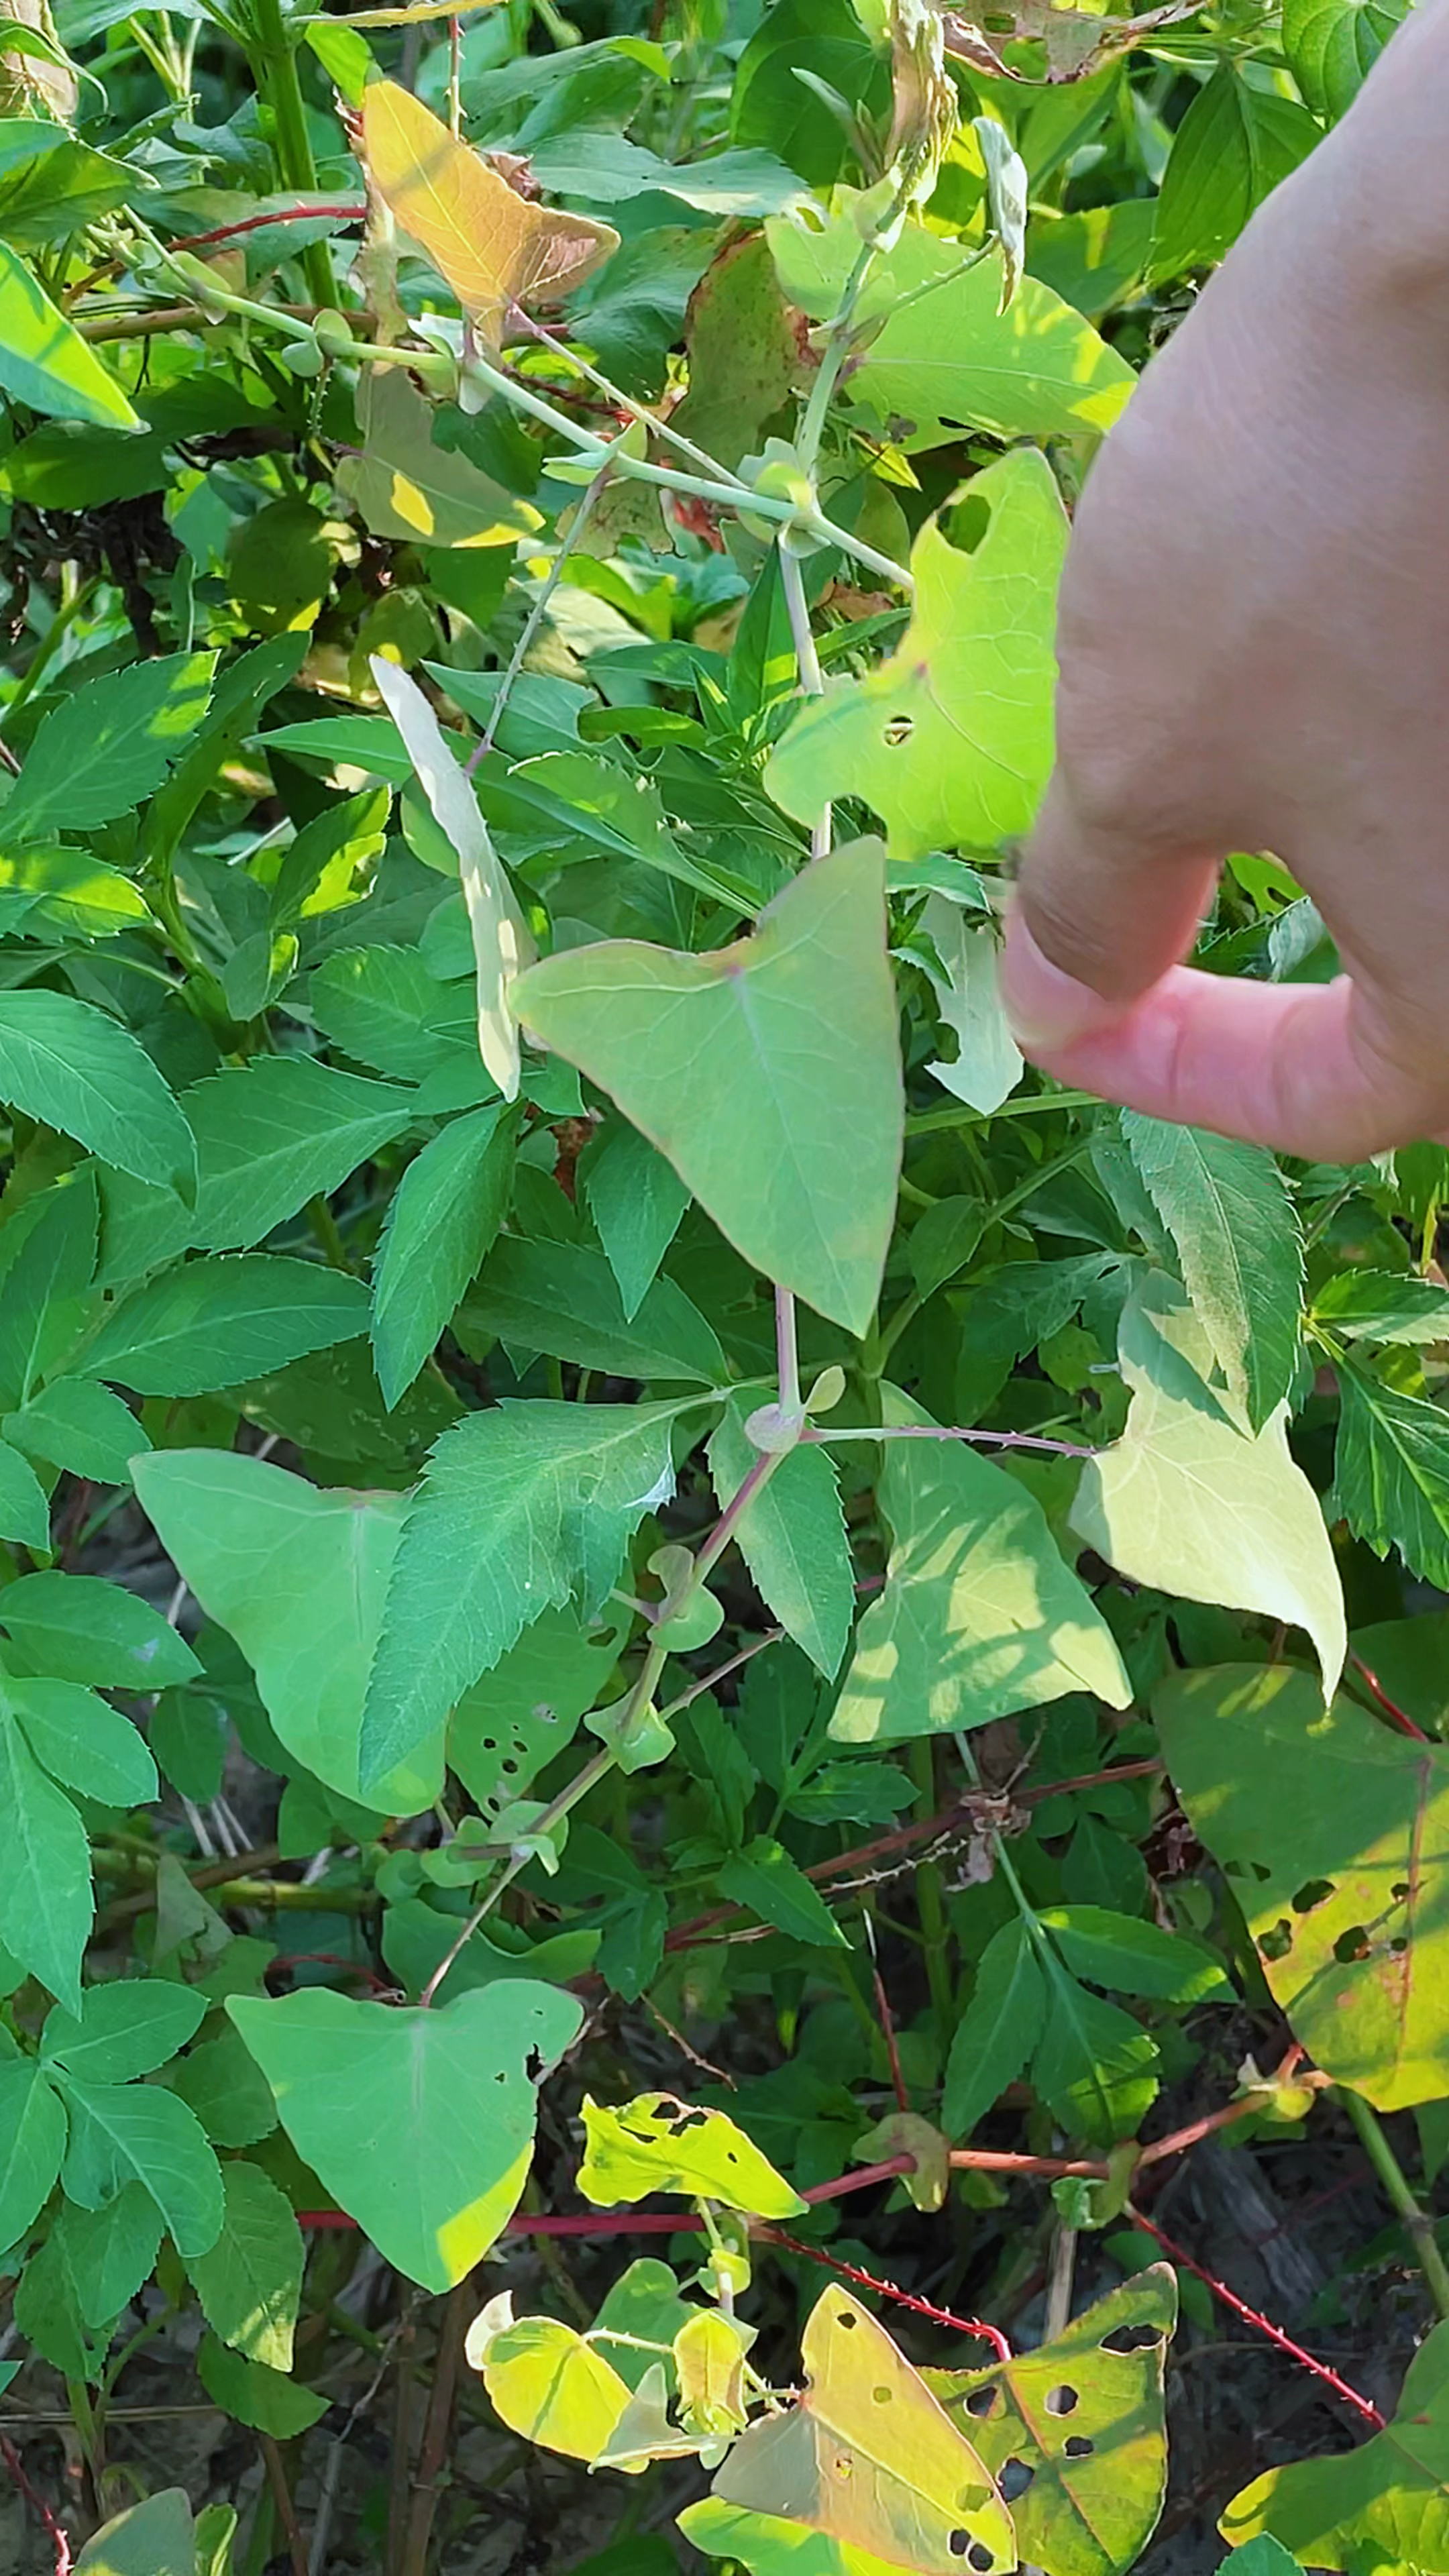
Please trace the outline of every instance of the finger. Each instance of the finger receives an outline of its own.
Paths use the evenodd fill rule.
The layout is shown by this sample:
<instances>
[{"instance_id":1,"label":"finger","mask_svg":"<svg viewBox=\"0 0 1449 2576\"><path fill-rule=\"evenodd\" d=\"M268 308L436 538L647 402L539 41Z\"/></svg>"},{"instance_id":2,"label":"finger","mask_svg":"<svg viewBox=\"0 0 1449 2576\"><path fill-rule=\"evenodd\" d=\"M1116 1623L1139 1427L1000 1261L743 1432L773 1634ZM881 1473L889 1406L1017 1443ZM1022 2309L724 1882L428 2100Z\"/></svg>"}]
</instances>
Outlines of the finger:
<instances>
[{"instance_id":1,"label":"finger","mask_svg":"<svg viewBox=\"0 0 1449 2576\"><path fill-rule=\"evenodd\" d=\"M1190 950L1217 877L1212 858L1175 837L1084 820L1061 767L1053 777L1024 857L1015 902L1040 954L1064 979L1052 987L1039 977L1033 996L1036 1006L1091 1020L1097 1015L1094 1001L1073 996L1069 983L1086 996L1104 997L1119 1009L1145 991Z\"/></svg>"},{"instance_id":2,"label":"finger","mask_svg":"<svg viewBox=\"0 0 1449 2576\"><path fill-rule=\"evenodd\" d=\"M1443 1127L1449 1102L1449 1064L1397 1060L1382 1015L1363 987L1344 976L1327 985L1265 985L1174 966L1125 1011L1114 1011L1094 996L1095 1020L1067 1039L1028 1044L1027 1052L1059 1080L1167 1121L1203 1127L1315 1161L1355 1162ZM1030 958L1030 933L1015 924L1016 974L1053 976L1046 960Z\"/></svg>"}]
</instances>

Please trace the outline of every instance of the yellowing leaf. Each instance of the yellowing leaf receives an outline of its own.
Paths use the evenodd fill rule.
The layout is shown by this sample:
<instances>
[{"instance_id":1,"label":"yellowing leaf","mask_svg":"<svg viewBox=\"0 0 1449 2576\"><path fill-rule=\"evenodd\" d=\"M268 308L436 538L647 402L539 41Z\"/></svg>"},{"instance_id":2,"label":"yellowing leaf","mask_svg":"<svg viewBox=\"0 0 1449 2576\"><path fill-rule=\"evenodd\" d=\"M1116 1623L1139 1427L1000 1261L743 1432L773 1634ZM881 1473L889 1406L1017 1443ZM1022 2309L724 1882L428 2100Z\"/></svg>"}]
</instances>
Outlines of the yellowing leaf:
<instances>
[{"instance_id":1,"label":"yellowing leaf","mask_svg":"<svg viewBox=\"0 0 1449 2576\"><path fill-rule=\"evenodd\" d=\"M898 651L862 679L841 679L801 708L767 766L766 788L784 810L813 825L830 799L858 795L883 819L892 859L910 863L943 846L988 849L1028 828L1052 763L1055 595L1067 539L1067 520L1050 469L1039 451L1021 448L976 475L958 508L981 526L972 552L950 543L935 520L926 525L913 548L914 610Z\"/></svg>"},{"instance_id":2,"label":"yellowing leaf","mask_svg":"<svg viewBox=\"0 0 1449 2576\"><path fill-rule=\"evenodd\" d=\"M1154 2263L1095 2303L1050 2343L987 2368L925 2374L928 2384L998 2477L1010 2461L1031 2474L1012 2507L1020 2558L1054 2576L1117 2576L1136 2562L1158 2519L1166 2486L1167 2452L1164 2398L1165 2352L1177 2315L1177 2279L1169 2264Z\"/></svg>"},{"instance_id":3,"label":"yellowing leaf","mask_svg":"<svg viewBox=\"0 0 1449 2576\"><path fill-rule=\"evenodd\" d=\"M883 2329L854 2297L832 2283L815 2305L801 2341L809 2385L793 2408L755 2423L739 2440L713 2484L713 2498L808 2528L918 2576L1003 2576L1017 2565L1017 2550L1010 2515L979 2455Z\"/></svg>"},{"instance_id":4,"label":"yellowing leaf","mask_svg":"<svg viewBox=\"0 0 1449 2576\"><path fill-rule=\"evenodd\" d=\"M484 824L470 782L453 757L430 704L414 681L397 666L375 656L370 665L377 688L403 740L435 820L457 855L477 968L479 1050L485 1067L508 1101L516 1098L520 1079L520 1037L507 1000L514 977L533 959L533 945Z\"/></svg>"},{"instance_id":5,"label":"yellowing leaf","mask_svg":"<svg viewBox=\"0 0 1449 2576\"><path fill-rule=\"evenodd\" d=\"M363 101L364 156L373 181L401 228L438 269L486 345L496 349L503 338L510 307L537 294L556 297L578 285L619 246L613 228L576 214L546 209L522 198L412 95L391 81L370 83Z\"/></svg>"},{"instance_id":6,"label":"yellowing leaf","mask_svg":"<svg viewBox=\"0 0 1449 2576\"><path fill-rule=\"evenodd\" d=\"M1319 2067L1387 2111L1442 2097L1449 2089L1449 1943L1438 1896L1449 1850L1449 1752L1393 1732L1342 1697L1325 1713L1315 1679L1301 1669L1232 1665L1172 1675L1153 1702L1165 1756L1193 1829L1227 1873L1274 1998Z\"/></svg>"},{"instance_id":7,"label":"yellowing leaf","mask_svg":"<svg viewBox=\"0 0 1449 2576\"><path fill-rule=\"evenodd\" d=\"M364 446L363 456L346 458L338 467L338 485L352 497L368 529L375 535L429 546L472 549L508 544L543 525L539 511L505 491L461 454L440 449L433 437L433 408L400 368L368 367L363 371L355 402Z\"/></svg>"},{"instance_id":8,"label":"yellowing leaf","mask_svg":"<svg viewBox=\"0 0 1449 2576\"><path fill-rule=\"evenodd\" d=\"M742 2371L751 2331L717 2310L703 2310L691 2317L675 2336L673 2350L679 2385L681 2411L699 2434L718 2437L743 2428L748 2419Z\"/></svg>"},{"instance_id":9,"label":"yellowing leaf","mask_svg":"<svg viewBox=\"0 0 1449 2576\"><path fill-rule=\"evenodd\" d=\"M466 2350L469 2363L482 2374L490 2402L508 2428L544 2448L586 2461L593 2461L604 2448L629 2403L632 2392L601 2352L571 2327L549 2317L499 2318L498 2311L507 2305L506 2297L483 2311L470 2331Z\"/></svg>"},{"instance_id":10,"label":"yellowing leaf","mask_svg":"<svg viewBox=\"0 0 1449 2576\"><path fill-rule=\"evenodd\" d=\"M723 2112L693 2108L664 2093L645 2094L616 2110L585 2097L582 2112L588 2149L576 2180L582 2193L598 2206L635 2202L657 2191L710 2199L763 2218L782 2219L801 2214L805 2204L741 2129Z\"/></svg>"}]
</instances>

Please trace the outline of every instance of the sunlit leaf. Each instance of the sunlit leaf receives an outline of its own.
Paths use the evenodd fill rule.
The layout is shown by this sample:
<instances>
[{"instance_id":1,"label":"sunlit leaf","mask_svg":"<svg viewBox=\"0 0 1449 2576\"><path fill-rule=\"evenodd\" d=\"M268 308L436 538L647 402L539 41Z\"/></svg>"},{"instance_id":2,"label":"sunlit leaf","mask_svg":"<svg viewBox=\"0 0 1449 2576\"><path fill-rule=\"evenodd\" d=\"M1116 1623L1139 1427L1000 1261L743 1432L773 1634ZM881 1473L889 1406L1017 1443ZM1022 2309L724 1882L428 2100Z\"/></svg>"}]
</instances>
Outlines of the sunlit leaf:
<instances>
[{"instance_id":1,"label":"sunlit leaf","mask_svg":"<svg viewBox=\"0 0 1449 2576\"><path fill-rule=\"evenodd\" d=\"M711 2199L759 2217L781 2219L801 2214L805 2204L733 2120L721 2111L692 2108L667 2093L644 2094L619 2109L599 2104L586 2095L582 2108L587 2150L576 2180L584 2196L603 2206L631 2203L660 2191Z\"/></svg>"},{"instance_id":2,"label":"sunlit leaf","mask_svg":"<svg viewBox=\"0 0 1449 2576\"><path fill-rule=\"evenodd\" d=\"M465 1993L447 2006L426 2010L361 2002L314 1987L277 2001L232 1995L226 2008L272 2085L283 2125L302 2158L396 2268L425 2288L441 2292L461 2280L495 2241L521 2196L532 2155L538 2079L577 2034L583 2010L571 1995L520 1979ZM380 2152L379 2141L405 2141L405 2152Z\"/></svg>"},{"instance_id":3,"label":"sunlit leaf","mask_svg":"<svg viewBox=\"0 0 1449 2576\"><path fill-rule=\"evenodd\" d=\"M957 512L975 538L969 551L935 520L928 521L911 551L915 590L911 621L897 651L864 677L832 680L822 698L803 705L768 765L765 783L784 809L812 824L831 797L858 795L883 819L893 860L912 861L939 847L959 845L986 850L1027 829L1052 764L1055 592L1067 541L1067 521L1052 473L1038 450L1020 448L977 474Z\"/></svg>"},{"instance_id":4,"label":"sunlit leaf","mask_svg":"<svg viewBox=\"0 0 1449 2576\"><path fill-rule=\"evenodd\" d=\"M0 240L0 387L13 399L42 414L84 421L115 429L139 429L142 425L121 387L91 346L48 298L14 248Z\"/></svg>"},{"instance_id":5,"label":"sunlit leaf","mask_svg":"<svg viewBox=\"0 0 1449 2576\"><path fill-rule=\"evenodd\" d=\"M989 2368L923 2373L948 2415L969 2437L994 2476L1016 2491L1011 2509L1021 2560L1051 2576L1123 2576L1146 2546L1161 2510L1168 2471L1163 2379L1167 2347L1177 2319L1177 2278L1169 2265L1157 2262L1090 2306L1052 2341ZM1020 2464L1007 2482L1009 2464Z\"/></svg>"},{"instance_id":6,"label":"sunlit leaf","mask_svg":"<svg viewBox=\"0 0 1449 2576\"><path fill-rule=\"evenodd\" d=\"M832 2283L815 2304L801 2339L807 2390L786 2412L757 2421L735 2445L710 2491L721 2502L799 2524L918 2576L955 2576L964 2563L979 2576L1002 2576L1018 2563L1011 2518L982 2459L875 2319L850 2293ZM691 2537L688 2512L679 2525Z\"/></svg>"},{"instance_id":7,"label":"sunlit leaf","mask_svg":"<svg viewBox=\"0 0 1449 2576\"><path fill-rule=\"evenodd\" d=\"M1270 2469L1236 2496L1220 2519L1219 2530L1235 2547L1228 2569L1238 2569L1237 2547L1264 2532L1277 2540L1299 2565L1336 2571L1407 2564L1434 2576L1449 2564L1449 2326L1439 2323L1413 2357L1391 2423L1354 2449ZM1271 2569L1260 2566L1251 2576L1275 2576Z\"/></svg>"},{"instance_id":8,"label":"sunlit leaf","mask_svg":"<svg viewBox=\"0 0 1449 2576\"><path fill-rule=\"evenodd\" d=\"M572 2327L549 2317L498 2320L486 2308L470 2331L466 2358L482 2375L492 2408L509 2428L543 2448L589 2462L602 2452L631 2398L630 2386L612 2367L605 2347L587 2340Z\"/></svg>"},{"instance_id":9,"label":"sunlit leaf","mask_svg":"<svg viewBox=\"0 0 1449 2576\"><path fill-rule=\"evenodd\" d=\"M555 297L580 284L618 245L618 235L607 225L579 215L548 210L520 196L406 90L383 79L369 84L363 100L363 148L371 178L399 225L437 267L485 343L496 349L504 335L510 306L540 294Z\"/></svg>"},{"instance_id":10,"label":"sunlit leaf","mask_svg":"<svg viewBox=\"0 0 1449 2576\"><path fill-rule=\"evenodd\" d=\"M356 399L363 453L341 461L336 480L355 502L366 526L374 535L427 546L470 548L509 544L542 525L541 513L494 482L461 452L442 449L433 436L434 410L401 368L368 367L361 372Z\"/></svg>"},{"instance_id":11,"label":"sunlit leaf","mask_svg":"<svg viewBox=\"0 0 1449 2576\"><path fill-rule=\"evenodd\" d=\"M1341 1697L1326 1715L1312 1677L1280 1666L1230 1666L1176 1675L1163 1685L1154 1703L1169 1769L1195 1830L1224 1869L1254 1939L1263 1974L1298 2037L1320 2066L1386 2110L1449 2093L1449 1934L1441 1923L1434 1894L1449 1848L1449 1752L1393 1732Z\"/></svg>"}]
</instances>

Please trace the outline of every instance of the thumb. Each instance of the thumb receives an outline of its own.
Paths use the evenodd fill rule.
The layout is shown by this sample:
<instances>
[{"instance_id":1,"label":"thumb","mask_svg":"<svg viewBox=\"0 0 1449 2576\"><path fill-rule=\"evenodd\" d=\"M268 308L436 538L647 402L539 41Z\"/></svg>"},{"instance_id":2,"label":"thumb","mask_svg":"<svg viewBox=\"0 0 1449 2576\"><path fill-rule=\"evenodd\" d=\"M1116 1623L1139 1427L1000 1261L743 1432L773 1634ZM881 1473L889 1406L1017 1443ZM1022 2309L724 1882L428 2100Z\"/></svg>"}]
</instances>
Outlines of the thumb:
<instances>
[{"instance_id":1,"label":"thumb","mask_svg":"<svg viewBox=\"0 0 1449 2576\"><path fill-rule=\"evenodd\" d=\"M1015 1034L1028 1054L1042 1054L1110 1025L1190 950L1216 881L1216 863L1202 853L1081 820L1059 768L1053 778L1027 849L1013 905L1002 969L1002 995Z\"/></svg>"}]
</instances>

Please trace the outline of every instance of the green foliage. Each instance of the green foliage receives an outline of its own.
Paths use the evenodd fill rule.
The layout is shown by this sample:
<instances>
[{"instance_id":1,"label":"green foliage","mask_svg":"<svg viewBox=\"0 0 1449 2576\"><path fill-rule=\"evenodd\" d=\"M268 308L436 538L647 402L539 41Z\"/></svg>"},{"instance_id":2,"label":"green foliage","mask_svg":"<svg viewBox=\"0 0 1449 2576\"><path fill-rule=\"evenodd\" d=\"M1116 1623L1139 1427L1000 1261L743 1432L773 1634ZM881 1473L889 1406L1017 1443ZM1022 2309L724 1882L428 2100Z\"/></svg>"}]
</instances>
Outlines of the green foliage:
<instances>
[{"instance_id":1,"label":"green foliage","mask_svg":"<svg viewBox=\"0 0 1449 2576\"><path fill-rule=\"evenodd\" d=\"M1436 2171L1449 2073L1438 1885L1449 1518L1444 1148L1310 1169L1065 1094L1022 1061L995 991L1007 879L1051 767L1057 582L1083 478L1193 281L1350 101L1399 12L1373 0L1116 22L1028 1L981 28L906 1L782 0L741 11L465 11L456 62L446 17L364 27L236 0L156 14L66 0L59 35L9 12L0 155L0 1775L0 2290L28 2475L45 2487L60 2383L76 2429L59 2498L76 2566L119 2576L254 2576L283 2553L414 2576L476 2556L474 2470L440 2430L472 2269L491 2266L468 2351L488 2403L489 2549L661 2576L688 2543L755 2576L1127 2576L1159 2514L1172 2276L1150 2261L1148 2141L1231 2113L1234 2156L1285 2121L1330 2155L1351 2109L1396 2227L1354 2254L1408 2348L1437 2252L1373 2111L1413 2106ZM1431 2338L1381 2439L1261 2481L1227 2516L1246 2576L1283 2561L1444 2576ZM1284 972L1295 889L1272 856L1241 855L1202 934L1216 971ZM165 2446L203 2408L232 2421L212 2468L238 2495L192 2517ZM1073 2230L1083 2313L1033 2350L1032 2304L1051 2228ZM925 2297L902 2350L829 2266ZM938 2304L1008 2318L1025 2351L982 2370ZM1365 2294L1348 2268L1303 2331L1351 2351ZM505 2268L540 2217L585 2236L532 2273ZM1313 2064L1264 2075L1269 1998ZM398 2439L390 2509L366 2451L384 2402ZM619 2252L619 2219L651 2229L670 2263Z\"/></svg>"}]
</instances>

